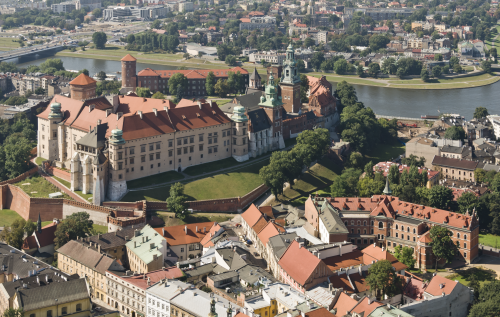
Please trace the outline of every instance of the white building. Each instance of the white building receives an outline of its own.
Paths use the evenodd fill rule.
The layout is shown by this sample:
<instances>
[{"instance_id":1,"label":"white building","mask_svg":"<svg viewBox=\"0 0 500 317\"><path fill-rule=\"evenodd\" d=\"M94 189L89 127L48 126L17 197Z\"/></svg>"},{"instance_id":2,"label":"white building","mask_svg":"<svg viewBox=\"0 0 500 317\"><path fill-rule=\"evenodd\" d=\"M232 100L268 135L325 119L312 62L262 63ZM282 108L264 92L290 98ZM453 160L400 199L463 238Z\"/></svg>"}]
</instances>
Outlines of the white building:
<instances>
[{"instance_id":1,"label":"white building","mask_svg":"<svg viewBox=\"0 0 500 317\"><path fill-rule=\"evenodd\" d=\"M252 62L259 62L264 59L267 63L271 63L277 65L282 65L284 60L286 59L286 58L285 54L279 53L275 51L268 51L264 52L258 52L249 54L249 61Z\"/></svg>"},{"instance_id":2,"label":"white building","mask_svg":"<svg viewBox=\"0 0 500 317\"><path fill-rule=\"evenodd\" d=\"M498 115L490 115L486 118L488 118L492 125L494 130L494 134L497 139L499 139L500 137L500 116Z\"/></svg>"},{"instance_id":3,"label":"white building","mask_svg":"<svg viewBox=\"0 0 500 317\"><path fill-rule=\"evenodd\" d=\"M194 10L194 6L193 2L185 1L186 2L181 2L178 4L179 8L179 12L193 12Z\"/></svg>"},{"instance_id":4,"label":"white building","mask_svg":"<svg viewBox=\"0 0 500 317\"><path fill-rule=\"evenodd\" d=\"M146 301L147 305L146 312L146 317L170 317L170 313L171 309L170 304L171 299L178 295L182 292L192 287L192 285L176 280L171 280L165 279L147 289L146 292Z\"/></svg>"}]
</instances>

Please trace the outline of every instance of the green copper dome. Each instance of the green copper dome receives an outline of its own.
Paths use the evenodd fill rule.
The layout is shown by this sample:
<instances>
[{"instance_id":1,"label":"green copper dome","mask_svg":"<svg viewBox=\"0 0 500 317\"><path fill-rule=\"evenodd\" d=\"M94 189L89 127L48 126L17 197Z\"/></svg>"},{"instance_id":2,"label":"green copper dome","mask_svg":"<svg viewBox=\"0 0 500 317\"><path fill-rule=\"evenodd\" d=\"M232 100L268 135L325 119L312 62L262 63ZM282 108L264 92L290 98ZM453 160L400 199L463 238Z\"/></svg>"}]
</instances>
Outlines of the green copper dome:
<instances>
[{"instance_id":1,"label":"green copper dome","mask_svg":"<svg viewBox=\"0 0 500 317\"><path fill-rule=\"evenodd\" d=\"M61 104L56 101L50 105L50 110L51 110L48 117L50 119L62 119L63 117L63 115L61 111Z\"/></svg>"},{"instance_id":2,"label":"green copper dome","mask_svg":"<svg viewBox=\"0 0 500 317\"><path fill-rule=\"evenodd\" d=\"M278 97L278 90L276 85L275 84L274 79L272 75L270 75L269 80L270 81L266 84L265 93L265 97L263 96L261 97L259 105L260 106L275 108L276 108L283 105L282 100L281 102L281 97L282 96Z\"/></svg>"},{"instance_id":3,"label":"green copper dome","mask_svg":"<svg viewBox=\"0 0 500 317\"><path fill-rule=\"evenodd\" d=\"M117 128L111 131L111 136L109 142L114 145L120 145L125 144L125 140L123 138L123 131Z\"/></svg>"},{"instance_id":4,"label":"green copper dome","mask_svg":"<svg viewBox=\"0 0 500 317\"><path fill-rule=\"evenodd\" d=\"M245 122L249 120L245 114L245 108L239 104L233 108L233 114L231 117L231 119L235 122Z\"/></svg>"}]
</instances>

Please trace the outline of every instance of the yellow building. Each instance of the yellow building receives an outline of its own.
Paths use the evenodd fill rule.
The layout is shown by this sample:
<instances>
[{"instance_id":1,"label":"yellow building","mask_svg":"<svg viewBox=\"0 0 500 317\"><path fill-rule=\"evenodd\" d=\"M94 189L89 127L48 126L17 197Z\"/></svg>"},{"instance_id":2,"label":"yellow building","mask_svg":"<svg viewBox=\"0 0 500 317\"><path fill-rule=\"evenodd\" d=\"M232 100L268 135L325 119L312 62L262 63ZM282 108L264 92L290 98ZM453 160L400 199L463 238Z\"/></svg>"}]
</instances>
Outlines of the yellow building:
<instances>
[{"instance_id":1,"label":"yellow building","mask_svg":"<svg viewBox=\"0 0 500 317\"><path fill-rule=\"evenodd\" d=\"M89 286L91 296L100 300L106 303L106 296L107 292L106 283L106 270L125 271L125 269L122 265L118 264L116 260L89 245L79 241L72 240L57 250L59 254L58 259L58 268L62 271L68 274L78 274L81 278L85 278ZM43 317L52 317L50 316L40 316Z\"/></svg>"},{"instance_id":2,"label":"yellow building","mask_svg":"<svg viewBox=\"0 0 500 317\"><path fill-rule=\"evenodd\" d=\"M91 311L92 305L90 299L88 286L85 279L73 279L75 280L66 281L62 283L54 283L41 287L29 289L19 288L13 298L13 309L24 309L24 317L54 317L68 315L75 317L84 317L91 316Z\"/></svg>"}]
</instances>

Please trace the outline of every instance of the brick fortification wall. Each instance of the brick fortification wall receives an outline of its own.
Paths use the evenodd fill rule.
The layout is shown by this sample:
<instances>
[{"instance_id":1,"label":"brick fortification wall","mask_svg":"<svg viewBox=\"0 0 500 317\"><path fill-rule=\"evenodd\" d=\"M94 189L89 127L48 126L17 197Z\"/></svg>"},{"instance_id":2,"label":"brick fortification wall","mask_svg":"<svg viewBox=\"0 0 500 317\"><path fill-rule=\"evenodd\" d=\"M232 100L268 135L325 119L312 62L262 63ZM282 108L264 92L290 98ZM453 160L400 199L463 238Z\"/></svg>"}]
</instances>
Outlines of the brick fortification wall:
<instances>
[{"instance_id":1,"label":"brick fortification wall","mask_svg":"<svg viewBox=\"0 0 500 317\"><path fill-rule=\"evenodd\" d=\"M56 167L50 166L51 167L47 167L46 170L50 175L58 177L66 181L71 182L71 174L67 171L62 170Z\"/></svg>"},{"instance_id":2,"label":"brick fortification wall","mask_svg":"<svg viewBox=\"0 0 500 317\"><path fill-rule=\"evenodd\" d=\"M7 180L0 182L0 185L13 184L14 184L23 180L35 174L38 170L38 166L36 166L34 167L28 171L12 179Z\"/></svg>"}]
</instances>

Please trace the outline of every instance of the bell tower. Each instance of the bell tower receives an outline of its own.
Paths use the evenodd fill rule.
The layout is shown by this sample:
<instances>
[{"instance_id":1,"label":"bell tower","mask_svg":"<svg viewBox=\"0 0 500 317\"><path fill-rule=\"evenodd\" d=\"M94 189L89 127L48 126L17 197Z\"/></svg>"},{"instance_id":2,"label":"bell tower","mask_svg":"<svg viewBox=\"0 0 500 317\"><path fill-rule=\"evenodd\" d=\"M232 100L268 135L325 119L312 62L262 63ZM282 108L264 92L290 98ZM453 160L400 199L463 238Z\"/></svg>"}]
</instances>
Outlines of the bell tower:
<instances>
[{"instance_id":1,"label":"bell tower","mask_svg":"<svg viewBox=\"0 0 500 317\"><path fill-rule=\"evenodd\" d=\"M300 76L296 62L294 49L290 43L286 51L286 59L284 63L283 70L280 83L281 91L281 95L284 107L287 112L298 113L301 107L300 88L301 81L300 80Z\"/></svg>"},{"instance_id":2,"label":"bell tower","mask_svg":"<svg viewBox=\"0 0 500 317\"><path fill-rule=\"evenodd\" d=\"M264 109L269 120L271 124L270 133L270 150L274 150L284 148L283 130L282 123L282 112L283 106L282 97L278 95L278 88L275 83L274 78L271 73L269 80L266 84L265 92L265 96L261 96L259 106ZM299 84L299 90L300 88L300 82Z\"/></svg>"}]
</instances>

